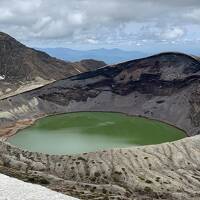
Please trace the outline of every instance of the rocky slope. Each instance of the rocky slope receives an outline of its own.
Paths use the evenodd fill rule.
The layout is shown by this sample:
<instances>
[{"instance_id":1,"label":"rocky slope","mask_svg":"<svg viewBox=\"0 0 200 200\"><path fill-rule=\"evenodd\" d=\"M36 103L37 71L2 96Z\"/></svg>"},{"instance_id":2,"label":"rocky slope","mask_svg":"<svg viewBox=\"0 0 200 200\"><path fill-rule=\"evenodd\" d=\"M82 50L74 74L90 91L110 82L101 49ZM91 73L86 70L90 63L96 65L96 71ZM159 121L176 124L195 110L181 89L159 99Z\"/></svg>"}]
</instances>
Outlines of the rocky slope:
<instances>
[{"instance_id":1,"label":"rocky slope","mask_svg":"<svg viewBox=\"0 0 200 200\"><path fill-rule=\"evenodd\" d=\"M11 95L11 92L19 93L23 91L30 90L37 87L44 85L53 81L73 75L88 71L88 69L95 69L101 67L105 65L105 63L98 61L93 61L87 69L85 62L79 63L73 63L67 62L51 57L46 53L29 48L14 39L10 36L4 33L0 32L0 98L3 98L3 95ZM92 63L93 67L91 67Z\"/></svg>"},{"instance_id":2,"label":"rocky slope","mask_svg":"<svg viewBox=\"0 0 200 200\"><path fill-rule=\"evenodd\" d=\"M67 78L28 92L23 93L0 101L0 135L5 136L13 133L17 130L31 124L38 118L51 114L81 111L111 111L122 112L131 115L137 115L159 120L169 123L186 131L189 136L198 135L200 128L200 81L200 63L198 58L179 53L165 53L146 58L125 62ZM200 175L199 171L200 145L200 136L195 136L175 142L158 145L124 149L117 149L72 156L53 156L23 151L2 142L0 146L0 172L14 176L27 181L38 183L67 194L85 199L186 199L199 199Z\"/></svg>"},{"instance_id":3,"label":"rocky slope","mask_svg":"<svg viewBox=\"0 0 200 200\"><path fill-rule=\"evenodd\" d=\"M81 62L76 62L74 63L81 66L88 71L92 71L92 70L100 68L107 65L106 64L106 63L102 61L99 61L91 59L85 59L83 60L79 61Z\"/></svg>"}]
</instances>

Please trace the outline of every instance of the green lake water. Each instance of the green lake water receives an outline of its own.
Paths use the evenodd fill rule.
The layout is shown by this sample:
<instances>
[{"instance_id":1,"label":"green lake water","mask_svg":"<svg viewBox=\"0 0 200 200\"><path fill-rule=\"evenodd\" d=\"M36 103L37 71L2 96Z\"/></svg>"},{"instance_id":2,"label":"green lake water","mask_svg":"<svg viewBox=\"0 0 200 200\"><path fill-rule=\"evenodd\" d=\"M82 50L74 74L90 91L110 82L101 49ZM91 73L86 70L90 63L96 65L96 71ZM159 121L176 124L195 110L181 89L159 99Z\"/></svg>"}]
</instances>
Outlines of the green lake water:
<instances>
[{"instance_id":1,"label":"green lake water","mask_svg":"<svg viewBox=\"0 0 200 200\"><path fill-rule=\"evenodd\" d=\"M151 144L155 144L177 140L185 137L185 133L178 129L167 124L152 120L144 119L146 118L132 117L118 113L96 112L79 112L77 113L72 113L48 117L38 120L34 125L23 130L9 139L8 142L18 147L35 152L41 152L51 154L69 154L80 153L113 148L134 146Z\"/></svg>"}]
</instances>

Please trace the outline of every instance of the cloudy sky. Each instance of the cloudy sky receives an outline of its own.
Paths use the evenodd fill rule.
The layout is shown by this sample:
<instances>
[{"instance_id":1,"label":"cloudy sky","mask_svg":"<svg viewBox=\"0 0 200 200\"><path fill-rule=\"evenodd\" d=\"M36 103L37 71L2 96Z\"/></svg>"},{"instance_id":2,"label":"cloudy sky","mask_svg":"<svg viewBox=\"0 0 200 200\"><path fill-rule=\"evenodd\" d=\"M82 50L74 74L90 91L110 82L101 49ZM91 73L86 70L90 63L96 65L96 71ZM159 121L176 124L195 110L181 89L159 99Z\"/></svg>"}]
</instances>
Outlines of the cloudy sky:
<instances>
[{"instance_id":1,"label":"cloudy sky","mask_svg":"<svg viewBox=\"0 0 200 200\"><path fill-rule=\"evenodd\" d=\"M0 0L0 30L8 33L27 45L37 47L67 47L76 49L111 48L116 48L140 50L144 51L163 50L172 50L174 49L187 51L188 50L195 51L200 50L200 0Z\"/></svg>"}]
</instances>

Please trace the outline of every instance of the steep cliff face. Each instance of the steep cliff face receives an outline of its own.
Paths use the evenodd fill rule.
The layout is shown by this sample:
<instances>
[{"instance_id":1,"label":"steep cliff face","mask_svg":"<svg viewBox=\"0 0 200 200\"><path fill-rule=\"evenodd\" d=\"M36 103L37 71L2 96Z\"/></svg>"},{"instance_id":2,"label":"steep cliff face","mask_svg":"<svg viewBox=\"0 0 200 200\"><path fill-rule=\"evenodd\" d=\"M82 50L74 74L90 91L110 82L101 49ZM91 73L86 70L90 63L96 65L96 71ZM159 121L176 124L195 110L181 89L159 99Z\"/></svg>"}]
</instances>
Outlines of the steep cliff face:
<instances>
[{"instance_id":1,"label":"steep cliff face","mask_svg":"<svg viewBox=\"0 0 200 200\"><path fill-rule=\"evenodd\" d=\"M93 61L93 68L91 67L87 68L84 64L80 63L75 63L67 62L51 57L46 53L29 48L14 39L10 36L4 33L0 32L0 99L7 93L7 96L18 89L17 94L25 90L30 90L39 86L41 86L56 80L84 72L88 71L89 68L95 69L106 64L99 61Z\"/></svg>"}]
</instances>

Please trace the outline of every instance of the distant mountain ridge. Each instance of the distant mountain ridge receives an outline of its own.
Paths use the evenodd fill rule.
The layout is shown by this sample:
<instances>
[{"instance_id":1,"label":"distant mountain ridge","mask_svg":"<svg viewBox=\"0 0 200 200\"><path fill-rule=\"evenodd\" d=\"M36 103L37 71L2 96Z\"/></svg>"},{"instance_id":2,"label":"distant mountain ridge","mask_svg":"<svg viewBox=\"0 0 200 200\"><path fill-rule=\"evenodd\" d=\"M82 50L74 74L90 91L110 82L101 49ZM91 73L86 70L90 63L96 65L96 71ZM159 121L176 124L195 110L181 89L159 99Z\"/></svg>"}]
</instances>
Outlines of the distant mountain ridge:
<instances>
[{"instance_id":1,"label":"distant mountain ridge","mask_svg":"<svg viewBox=\"0 0 200 200\"><path fill-rule=\"evenodd\" d=\"M62 60L74 62L75 61L79 61L84 59L88 59L101 60L109 64L113 64L129 60L133 60L139 58L145 57L149 55L148 54L138 51L127 51L115 48L116 49L105 49L105 48L89 50L75 50L67 48L38 48L38 50L41 50L47 53L52 56Z\"/></svg>"}]
</instances>

